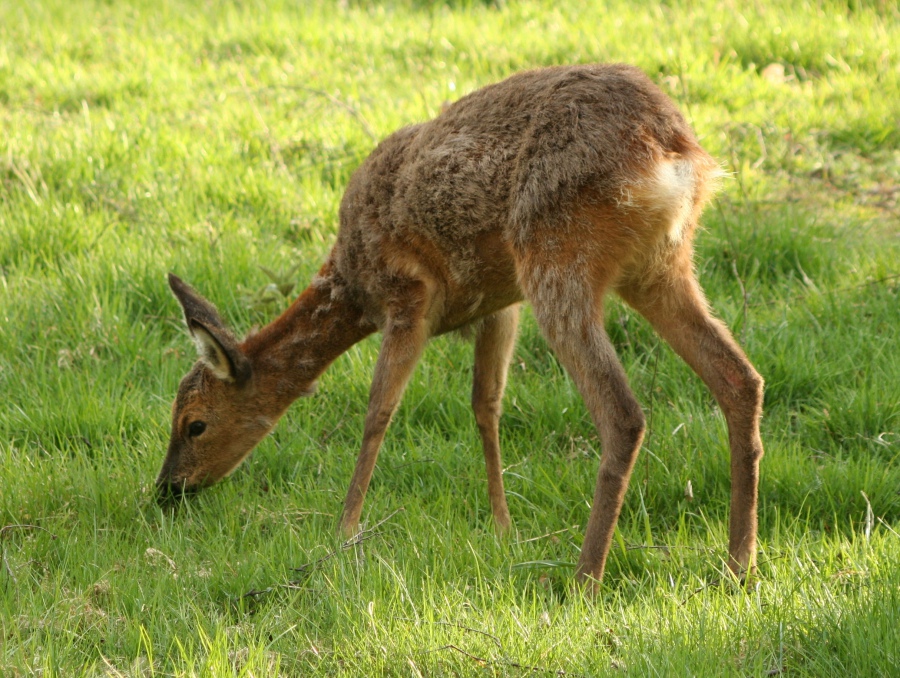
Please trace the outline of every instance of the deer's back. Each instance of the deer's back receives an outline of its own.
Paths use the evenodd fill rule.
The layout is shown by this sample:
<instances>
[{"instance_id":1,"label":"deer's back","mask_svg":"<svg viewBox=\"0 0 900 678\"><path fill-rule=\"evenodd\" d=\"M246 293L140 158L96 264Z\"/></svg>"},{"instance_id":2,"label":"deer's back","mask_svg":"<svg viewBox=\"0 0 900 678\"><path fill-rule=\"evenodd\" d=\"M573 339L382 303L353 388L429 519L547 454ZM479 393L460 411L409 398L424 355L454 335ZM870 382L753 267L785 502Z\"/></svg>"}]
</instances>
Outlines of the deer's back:
<instances>
[{"instance_id":1,"label":"deer's back","mask_svg":"<svg viewBox=\"0 0 900 678\"><path fill-rule=\"evenodd\" d=\"M542 230L559 228L588 193L594 201L622 202L633 187L647 180L649 171L665 157L681 156L711 163L673 103L639 70L626 65L590 65L548 68L521 73L462 98L431 121L401 129L383 141L353 175L341 205L340 231L334 257L339 270L350 284L378 297L395 274L415 276L417 267L436 272L446 285L484 287L484 275L505 278L512 272L511 247L527 242ZM500 261L504 252L510 254L509 261Z\"/></svg>"}]
</instances>

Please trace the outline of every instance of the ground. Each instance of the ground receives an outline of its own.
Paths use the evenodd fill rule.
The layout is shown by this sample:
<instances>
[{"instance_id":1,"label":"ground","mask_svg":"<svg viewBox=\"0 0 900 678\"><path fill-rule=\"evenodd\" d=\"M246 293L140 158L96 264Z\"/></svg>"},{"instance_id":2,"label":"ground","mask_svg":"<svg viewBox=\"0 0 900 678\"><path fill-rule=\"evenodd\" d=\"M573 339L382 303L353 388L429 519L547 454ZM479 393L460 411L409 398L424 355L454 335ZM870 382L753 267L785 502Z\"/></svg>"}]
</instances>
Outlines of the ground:
<instances>
[{"instance_id":1,"label":"ground","mask_svg":"<svg viewBox=\"0 0 900 678\"><path fill-rule=\"evenodd\" d=\"M778 2L401 2L70 2L0 3L0 418L0 674L77 676L448 675L887 675L900 663L900 339L900 55L900 12L894 1L816 1L789 8ZM469 406L472 345L451 336L431 343L387 437L365 508L365 540L342 547L335 519L355 460L378 338L369 339L342 356L322 379L316 396L298 403L238 473L172 514L154 503L151 486L166 449L171 397L195 357L164 275L173 270L215 301L240 333L273 317L310 279L334 239L338 201L353 169L390 131L437 114L445 103L524 67L591 61L628 61L642 68L675 99L728 176L698 236L697 270L713 304L766 380L758 582L746 591L724 578L729 487L726 427L706 389L638 316L614 301L606 323L650 423L599 596L589 601L570 587L601 450L580 399L526 312L500 425L514 533L503 540L492 533L480 445Z\"/></svg>"}]
</instances>

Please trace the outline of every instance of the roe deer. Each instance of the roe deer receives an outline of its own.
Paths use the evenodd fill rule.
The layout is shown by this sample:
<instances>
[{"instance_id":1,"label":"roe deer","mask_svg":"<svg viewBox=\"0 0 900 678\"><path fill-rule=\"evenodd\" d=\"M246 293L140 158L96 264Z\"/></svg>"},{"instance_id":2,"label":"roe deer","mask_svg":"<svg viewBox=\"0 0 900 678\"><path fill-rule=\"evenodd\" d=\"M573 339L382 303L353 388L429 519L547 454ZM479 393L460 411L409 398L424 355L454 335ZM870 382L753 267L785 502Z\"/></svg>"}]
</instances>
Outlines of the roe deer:
<instances>
[{"instance_id":1,"label":"roe deer","mask_svg":"<svg viewBox=\"0 0 900 678\"><path fill-rule=\"evenodd\" d=\"M728 567L740 577L755 569L758 468L763 451L759 431L764 383L723 324L712 317L692 268L692 240L702 208L721 173L672 102L638 69L625 65L583 65L526 71L460 99L432 121L403 128L382 142L353 175L342 200L337 242L308 288L280 317L240 342L228 330L213 306L173 274L169 278L201 357L181 383L174 403L170 447L156 483L162 493L180 494L214 482L231 472L267 433L294 400L309 393L328 365L355 343L379 329L384 334L375 368L359 456L339 522L344 535L354 535L385 431L428 338L467 326L475 328L472 406L483 444L493 518L501 532L511 525L503 485L498 432L502 396L516 335L520 301L530 301L541 331L579 389L600 435L603 452L576 577L595 588L602 576L613 532L645 428L645 420L603 326L603 297L611 289L643 315L710 388L726 417L730 440L732 484Z\"/></svg>"}]
</instances>

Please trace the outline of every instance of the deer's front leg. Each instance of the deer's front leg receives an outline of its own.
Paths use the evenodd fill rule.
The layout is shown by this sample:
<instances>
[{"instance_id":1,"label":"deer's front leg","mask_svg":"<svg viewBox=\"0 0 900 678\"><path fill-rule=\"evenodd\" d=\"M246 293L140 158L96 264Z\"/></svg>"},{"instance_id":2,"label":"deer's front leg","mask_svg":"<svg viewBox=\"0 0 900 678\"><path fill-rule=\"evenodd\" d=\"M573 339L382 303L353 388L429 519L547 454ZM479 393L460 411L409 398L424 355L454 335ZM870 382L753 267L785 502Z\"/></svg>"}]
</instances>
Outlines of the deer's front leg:
<instances>
[{"instance_id":1,"label":"deer's front leg","mask_svg":"<svg viewBox=\"0 0 900 678\"><path fill-rule=\"evenodd\" d=\"M373 378L363 436L362 446L346 497L340 523L341 532L348 538L356 535L364 500L386 430L399 403L409 379L420 357L428 337L424 315L418 308L404 310L390 318L385 327L383 339Z\"/></svg>"}]
</instances>

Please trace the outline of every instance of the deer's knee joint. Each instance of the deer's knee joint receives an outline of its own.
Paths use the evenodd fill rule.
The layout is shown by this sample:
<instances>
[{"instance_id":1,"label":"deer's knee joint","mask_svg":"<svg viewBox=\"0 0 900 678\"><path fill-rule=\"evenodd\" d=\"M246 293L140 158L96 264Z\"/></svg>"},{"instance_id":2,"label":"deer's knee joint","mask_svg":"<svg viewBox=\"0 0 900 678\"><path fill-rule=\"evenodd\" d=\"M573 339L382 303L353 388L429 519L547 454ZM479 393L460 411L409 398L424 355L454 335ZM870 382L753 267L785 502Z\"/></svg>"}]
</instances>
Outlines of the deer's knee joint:
<instances>
[{"instance_id":1,"label":"deer's knee joint","mask_svg":"<svg viewBox=\"0 0 900 678\"><path fill-rule=\"evenodd\" d=\"M759 463L764 454L764 451L761 444L759 445L752 445L746 448L740 461L742 472L748 477L752 477L756 474Z\"/></svg>"},{"instance_id":2,"label":"deer's knee joint","mask_svg":"<svg viewBox=\"0 0 900 678\"><path fill-rule=\"evenodd\" d=\"M373 432L382 432L388 428L393 416L393 410L386 410L381 409L368 413L365 424L365 430Z\"/></svg>"},{"instance_id":3,"label":"deer's knee joint","mask_svg":"<svg viewBox=\"0 0 900 678\"><path fill-rule=\"evenodd\" d=\"M727 385L723 392L727 402L733 407L756 412L761 410L763 400L764 382L762 378L749 362L741 361L737 363L730 361L720 369L720 373Z\"/></svg>"},{"instance_id":4,"label":"deer's knee joint","mask_svg":"<svg viewBox=\"0 0 900 678\"><path fill-rule=\"evenodd\" d=\"M760 374L751 366L748 371L748 376L745 385L745 393L748 400L754 401L757 405L762 406L764 391L764 381Z\"/></svg>"},{"instance_id":5,"label":"deer's knee joint","mask_svg":"<svg viewBox=\"0 0 900 678\"><path fill-rule=\"evenodd\" d=\"M754 412L759 412L762 408L764 389L764 383L763 379L750 364L746 364L739 377L734 385L738 399L749 409Z\"/></svg>"},{"instance_id":6,"label":"deer's knee joint","mask_svg":"<svg viewBox=\"0 0 900 678\"><path fill-rule=\"evenodd\" d=\"M473 397L472 402L472 407L476 422L479 428L489 427L495 424L499 420L501 413L501 407L499 402Z\"/></svg>"}]
</instances>

